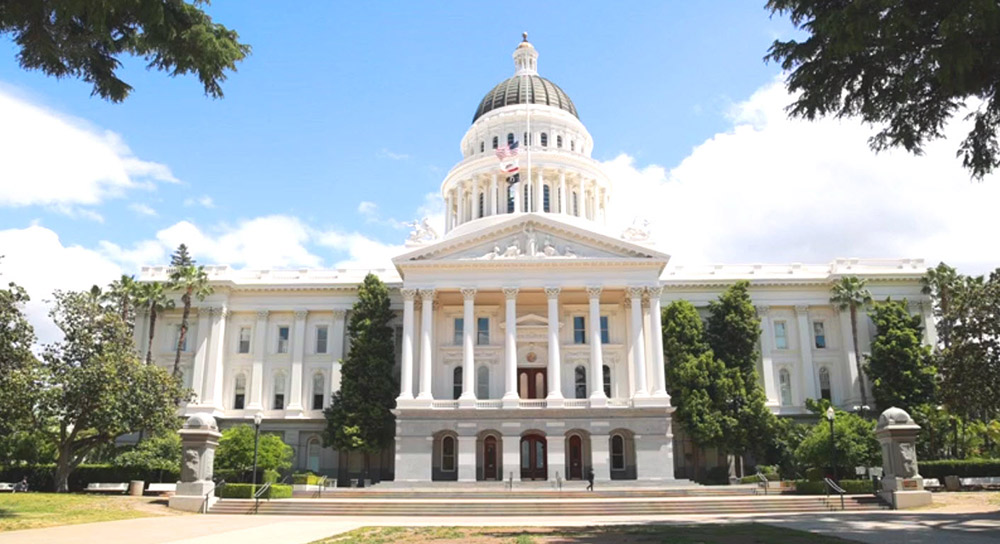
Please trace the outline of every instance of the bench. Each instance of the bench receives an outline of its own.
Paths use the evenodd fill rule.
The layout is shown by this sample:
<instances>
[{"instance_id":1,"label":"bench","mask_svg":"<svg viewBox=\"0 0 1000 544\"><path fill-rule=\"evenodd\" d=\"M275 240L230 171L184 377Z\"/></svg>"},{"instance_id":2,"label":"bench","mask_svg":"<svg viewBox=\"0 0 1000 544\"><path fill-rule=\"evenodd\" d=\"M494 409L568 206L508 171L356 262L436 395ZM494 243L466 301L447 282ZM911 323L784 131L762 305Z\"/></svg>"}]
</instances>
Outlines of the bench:
<instances>
[{"instance_id":1,"label":"bench","mask_svg":"<svg viewBox=\"0 0 1000 544\"><path fill-rule=\"evenodd\" d=\"M10 483L6 483L0 482L0 492L13 492L14 490L14 484Z\"/></svg>"},{"instance_id":2,"label":"bench","mask_svg":"<svg viewBox=\"0 0 1000 544\"><path fill-rule=\"evenodd\" d=\"M87 492L116 493L126 493L128 490L128 483L90 483L85 490Z\"/></svg>"},{"instance_id":3,"label":"bench","mask_svg":"<svg viewBox=\"0 0 1000 544\"><path fill-rule=\"evenodd\" d=\"M938 490L943 487L938 478L925 478L924 481L924 488L928 490Z\"/></svg>"},{"instance_id":4,"label":"bench","mask_svg":"<svg viewBox=\"0 0 1000 544\"><path fill-rule=\"evenodd\" d=\"M961 478L960 480L962 488L985 489L989 489L1000 488L1000 477L974 477L970 478Z\"/></svg>"},{"instance_id":5,"label":"bench","mask_svg":"<svg viewBox=\"0 0 1000 544\"><path fill-rule=\"evenodd\" d=\"M146 489L146 493L163 495L162 494L176 493L177 483L150 483Z\"/></svg>"}]
</instances>

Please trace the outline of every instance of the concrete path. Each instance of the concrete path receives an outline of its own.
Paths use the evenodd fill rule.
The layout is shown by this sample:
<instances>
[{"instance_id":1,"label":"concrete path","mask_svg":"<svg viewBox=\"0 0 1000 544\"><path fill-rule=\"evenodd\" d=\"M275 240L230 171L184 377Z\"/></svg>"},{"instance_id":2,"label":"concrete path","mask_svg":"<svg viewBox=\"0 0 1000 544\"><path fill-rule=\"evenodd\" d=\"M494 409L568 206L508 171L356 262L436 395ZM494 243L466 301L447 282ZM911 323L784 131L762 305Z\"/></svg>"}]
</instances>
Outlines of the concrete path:
<instances>
[{"instance_id":1,"label":"concrete path","mask_svg":"<svg viewBox=\"0 0 1000 544\"><path fill-rule=\"evenodd\" d=\"M878 544L916 544L944 542L959 544L1000 544L1000 513L961 514L924 512L885 512L854 512L823 514L751 514L716 516L654 516L632 517L619 516L589 517L481 517L447 518L412 517L366 517L207 515L168 516L0 533L0 544L40 544L44 543L99 544L131 543L138 544L208 544L236 542L243 544L303 544L365 526L514 526L518 527L632 524L761 523L831 535L847 539Z\"/></svg>"}]
</instances>

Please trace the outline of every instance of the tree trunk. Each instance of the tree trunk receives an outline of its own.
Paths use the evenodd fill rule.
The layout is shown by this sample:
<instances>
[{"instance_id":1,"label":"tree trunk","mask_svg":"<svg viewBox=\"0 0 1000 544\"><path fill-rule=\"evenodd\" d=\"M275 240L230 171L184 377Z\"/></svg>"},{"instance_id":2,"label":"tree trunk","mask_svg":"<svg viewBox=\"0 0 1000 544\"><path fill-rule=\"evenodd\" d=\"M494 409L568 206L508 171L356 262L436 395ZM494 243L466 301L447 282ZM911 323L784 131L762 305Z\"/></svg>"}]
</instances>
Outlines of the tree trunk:
<instances>
[{"instance_id":1,"label":"tree trunk","mask_svg":"<svg viewBox=\"0 0 1000 544\"><path fill-rule=\"evenodd\" d=\"M67 446L60 449L54 476L54 487L56 492L65 493L69 491L68 486L68 478L73 469L71 461L72 455L71 449Z\"/></svg>"},{"instance_id":2,"label":"tree trunk","mask_svg":"<svg viewBox=\"0 0 1000 544\"><path fill-rule=\"evenodd\" d=\"M177 377L180 376L180 361L182 349L185 340L188 327L188 322L191 306L191 301L190 290L188 290L182 298L184 306L178 339L174 364L173 369L173 376Z\"/></svg>"},{"instance_id":3,"label":"tree trunk","mask_svg":"<svg viewBox=\"0 0 1000 544\"><path fill-rule=\"evenodd\" d=\"M153 342L155 330L155 325L157 314L155 307L151 307L150 312L148 343L146 357L147 366L152 364L152 358Z\"/></svg>"},{"instance_id":4,"label":"tree trunk","mask_svg":"<svg viewBox=\"0 0 1000 544\"><path fill-rule=\"evenodd\" d=\"M856 358L856 364L858 372L862 406L868 406L865 382L861 352L859 342L857 320L857 307L853 302L850 306L850 313L852 329L852 334L854 342L854 347Z\"/></svg>"}]
</instances>

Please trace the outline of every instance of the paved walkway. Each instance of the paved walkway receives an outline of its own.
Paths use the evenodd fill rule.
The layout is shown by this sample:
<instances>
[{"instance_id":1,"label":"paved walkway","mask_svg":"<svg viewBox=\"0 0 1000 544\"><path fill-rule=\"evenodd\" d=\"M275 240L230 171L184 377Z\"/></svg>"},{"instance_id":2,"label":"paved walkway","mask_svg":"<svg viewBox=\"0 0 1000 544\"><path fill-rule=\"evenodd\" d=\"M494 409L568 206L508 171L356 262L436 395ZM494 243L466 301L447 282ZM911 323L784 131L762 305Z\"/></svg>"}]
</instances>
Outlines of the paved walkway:
<instances>
[{"instance_id":1,"label":"paved walkway","mask_svg":"<svg viewBox=\"0 0 1000 544\"><path fill-rule=\"evenodd\" d=\"M847 539L878 544L916 544L946 542L953 544L1000 544L1000 512L961 514L926 512L894 512L886 511L827 514L732 515L718 516L568 517L491 517L439 518L417 517L340 517L208 515L167 516L0 533L0 544L98 543L103 544L127 543L142 544L209 544L237 542L241 544L303 544L365 526L583 526L603 524L672 524L756 522L831 535Z\"/></svg>"}]
</instances>

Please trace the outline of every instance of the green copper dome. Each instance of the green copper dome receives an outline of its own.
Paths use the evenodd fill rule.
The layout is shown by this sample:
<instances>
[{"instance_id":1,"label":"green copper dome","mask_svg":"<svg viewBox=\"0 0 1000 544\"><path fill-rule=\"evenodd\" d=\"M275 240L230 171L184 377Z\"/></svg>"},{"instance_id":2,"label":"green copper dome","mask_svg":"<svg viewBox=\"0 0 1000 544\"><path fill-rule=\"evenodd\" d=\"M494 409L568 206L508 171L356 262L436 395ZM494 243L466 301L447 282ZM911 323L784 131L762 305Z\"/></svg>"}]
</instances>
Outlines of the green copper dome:
<instances>
[{"instance_id":1,"label":"green copper dome","mask_svg":"<svg viewBox=\"0 0 1000 544\"><path fill-rule=\"evenodd\" d=\"M473 119L473 123L487 112L507 106L529 103L547 105L564 110L579 118L575 106L566 93L559 87L547 79L537 75L516 75L501 82L486 94L478 106ZM530 89L530 98L525 98Z\"/></svg>"}]
</instances>

